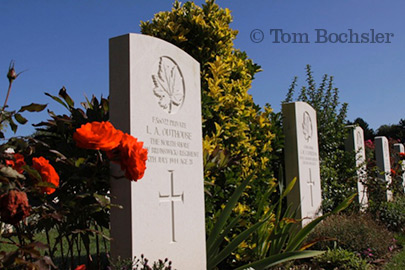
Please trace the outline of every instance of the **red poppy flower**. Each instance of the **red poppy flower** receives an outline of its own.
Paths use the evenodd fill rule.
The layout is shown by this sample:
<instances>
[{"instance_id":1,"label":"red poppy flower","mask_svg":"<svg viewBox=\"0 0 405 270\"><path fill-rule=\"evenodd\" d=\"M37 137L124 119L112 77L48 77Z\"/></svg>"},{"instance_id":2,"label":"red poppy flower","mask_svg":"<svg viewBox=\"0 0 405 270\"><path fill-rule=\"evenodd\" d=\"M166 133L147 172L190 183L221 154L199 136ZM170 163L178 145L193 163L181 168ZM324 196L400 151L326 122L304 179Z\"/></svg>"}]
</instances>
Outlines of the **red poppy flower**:
<instances>
[{"instance_id":1,"label":"red poppy flower","mask_svg":"<svg viewBox=\"0 0 405 270\"><path fill-rule=\"evenodd\" d=\"M1 220L6 223L14 225L25 218L30 215L31 208L28 202L27 193L16 190L11 190L6 194L0 195L0 212Z\"/></svg>"},{"instance_id":2,"label":"red poppy flower","mask_svg":"<svg viewBox=\"0 0 405 270\"><path fill-rule=\"evenodd\" d=\"M109 122L92 122L83 125L79 128L75 130L77 131L73 134L73 138L75 141L77 146L82 148L89 149L98 150L109 151L113 149L118 146L121 140L123 134L122 131L115 129L113 125Z\"/></svg>"},{"instance_id":3,"label":"red poppy flower","mask_svg":"<svg viewBox=\"0 0 405 270\"><path fill-rule=\"evenodd\" d=\"M59 185L59 176L52 165L50 164L48 160L42 157L38 157L40 158L33 158L32 160L33 164L32 167L39 172L42 178L42 181L46 182L51 183L56 187L60 186ZM51 187L41 187L42 192L44 192L48 194L52 194L55 190L55 188Z\"/></svg>"},{"instance_id":4,"label":"red poppy flower","mask_svg":"<svg viewBox=\"0 0 405 270\"><path fill-rule=\"evenodd\" d=\"M400 158L405 159L405 153L404 152L400 152L400 154L399 152Z\"/></svg>"},{"instance_id":5,"label":"red poppy flower","mask_svg":"<svg viewBox=\"0 0 405 270\"><path fill-rule=\"evenodd\" d=\"M128 134L124 134L118 147L112 151L106 152L111 161L119 163L121 165L121 169L125 172L125 177L130 180L136 181L142 178L146 169L147 149L143 148L143 142L139 142L136 138Z\"/></svg>"}]
</instances>

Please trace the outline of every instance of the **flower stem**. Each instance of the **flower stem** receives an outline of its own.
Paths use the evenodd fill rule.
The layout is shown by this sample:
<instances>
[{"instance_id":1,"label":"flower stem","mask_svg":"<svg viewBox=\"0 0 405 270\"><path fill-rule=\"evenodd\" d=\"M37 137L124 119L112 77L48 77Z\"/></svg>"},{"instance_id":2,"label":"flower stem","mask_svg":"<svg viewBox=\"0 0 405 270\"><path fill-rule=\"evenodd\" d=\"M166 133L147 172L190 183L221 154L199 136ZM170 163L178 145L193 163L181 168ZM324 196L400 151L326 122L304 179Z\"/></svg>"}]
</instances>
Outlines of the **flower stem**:
<instances>
[{"instance_id":1,"label":"flower stem","mask_svg":"<svg viewBox=\"0 0 405 270\"><path fill-rule=\"evenodd\" d=\"M13 82L12 79L9 83L9 86L6 97L2 110L3 112L7 104L9 96L11 91L12 83Z\"/></svg>"},{"instance_id":2,"label":"flower stem","mask_svg":"<svg viewBox=\"0 0 405 270\"><path fill-rule=\"evenodd\" d=\"M24 245L24 241L23 239L21 230L19 225L18 222L15 226L19 242L20 246L23 246Z\"/></svg>"}]
</instances>

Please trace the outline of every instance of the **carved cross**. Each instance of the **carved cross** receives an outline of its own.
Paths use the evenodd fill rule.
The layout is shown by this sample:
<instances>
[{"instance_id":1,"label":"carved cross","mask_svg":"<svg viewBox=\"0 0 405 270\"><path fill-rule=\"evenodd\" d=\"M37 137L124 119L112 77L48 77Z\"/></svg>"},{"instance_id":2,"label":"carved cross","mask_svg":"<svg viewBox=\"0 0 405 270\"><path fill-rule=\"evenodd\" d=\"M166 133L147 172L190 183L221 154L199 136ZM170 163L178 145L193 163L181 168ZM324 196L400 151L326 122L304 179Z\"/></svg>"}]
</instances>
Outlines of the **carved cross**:
<instances>
[{"instance_id":1,"label":"carved cross","mask_svg":"<svg viewBox=\"0 0 405 270\"><path fill-rule=\"evenodd\" d=\"M309 181L307 182L310 187L311 203L311 207L315 206L313 204L313 192L312 188L315 184L315 183L312 179L311 167L310 169L309 167Z\"/></svg>"},{"instance_id":2,"label":"carved cross","mask_svg":"<svg viewBox=\"0 0 405 270\"><path fill-rule=\"evenodd\" d=\"M181 194L174 194L174 170L169 170L170 176L171 186L171 190L170 194L166 195L162 194L159 191L159 203L166 203L166 202L170 203L171 213L171 225L172 237L171 241L172 243L176 242L175 233L175 216L174 203L177 202L183 202L184 204L184 192Z\"/></svg>"}]
</instances>

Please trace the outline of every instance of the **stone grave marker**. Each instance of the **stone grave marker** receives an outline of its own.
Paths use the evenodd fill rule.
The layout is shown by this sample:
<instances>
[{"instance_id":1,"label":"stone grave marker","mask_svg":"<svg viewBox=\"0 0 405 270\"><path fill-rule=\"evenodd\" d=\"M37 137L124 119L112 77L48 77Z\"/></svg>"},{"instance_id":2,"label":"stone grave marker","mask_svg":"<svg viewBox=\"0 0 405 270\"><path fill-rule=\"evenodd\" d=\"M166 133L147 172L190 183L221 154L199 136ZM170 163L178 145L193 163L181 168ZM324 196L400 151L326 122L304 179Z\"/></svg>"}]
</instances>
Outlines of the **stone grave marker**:
<instances>
[{"instance_id":1,"label":"stone grave marker","mask_svg":"<svg viewBox=\"0 0 405 270\"><path fill-rule=\"evenodd\" d=\"M294 209L299 207L298 218L304 218L302 224L303 226L320 214L321 198L321 183L320 178L319 155L316 112L311 106L304 102L296 102L292 103L286 103L282 105L285 140L285 172L287 184L295 177L297 177L297 181L292 191L288 194L287 199L288 204L293 204Z\"/></svg>"},{"instance_id":2,"label":"stone grave marker","mask_svg":"<svg viewBox=\"0 0 405 270\"><path fill-rule=\"evenodd\" d=\"M179 270L206 269L205 221L202 149L201 99L200 94L200 64L186 53L168 42L149 36L137 34L128 34L110 39L110 119L114 126L142 141L148 150L148 159L144 177L137 182L121 179L114 179L117 175L124 176L118 166L112 166L111 193L112 203L122 205L124 209L112 208L111 213L111 250L113 258L120 256L124 258L138 257L142 254L152 262L161 259L167 258L173 262L173 267Z\"/></svg>"},{"instance_id":3,"label":"stone grave marker","mask_svg":"<svg viewBox=\"0 0 405 270\"><path fill-rule=\"evenodd\" d=\"M366 208L368 204L368 197L366 187L363 183L366 179L367 176L366 171L366 157L364 141L364 133L362 128L358 126L346 126L349 128L348 137L345 142L345 146L346 150L351 152L354 151L356 155L356 163L358 180L357 184L358 192L358 197L359 203L362 209Z\"/></svg>"},{"instance_id":4,"label":"stone grave marker","mask_svg":"<svg viewBox=\"0 0 405 270\"><path fill-rule=\"evenodd\" d=\"M396 158L395 163L398 163L400 160L399 153L404 153L405 151L404 145L401 143L397 143L393 145L394 150L396 155ZM403 183L404 190L405 188L405 161L402 165L402 169L403 173L402 175Z\"/></svg>"},{"instance_id":5,"label":"stone grave marker","mask_svg":"<svg viewBox=\"0 0 405 270\"><path fill-rule=\"evenodd\" d=\"M391 171L390 159L389 146L388 139L384 136L377 136L374 140L375 147L376 163L377 165L384 174L380 176L388 185L391 184L391 180L392 180L390 175ZM392 199L392 192L389 190L387 190L386 199L389 201L393 200Z\"/></svg>"}]
</instances>

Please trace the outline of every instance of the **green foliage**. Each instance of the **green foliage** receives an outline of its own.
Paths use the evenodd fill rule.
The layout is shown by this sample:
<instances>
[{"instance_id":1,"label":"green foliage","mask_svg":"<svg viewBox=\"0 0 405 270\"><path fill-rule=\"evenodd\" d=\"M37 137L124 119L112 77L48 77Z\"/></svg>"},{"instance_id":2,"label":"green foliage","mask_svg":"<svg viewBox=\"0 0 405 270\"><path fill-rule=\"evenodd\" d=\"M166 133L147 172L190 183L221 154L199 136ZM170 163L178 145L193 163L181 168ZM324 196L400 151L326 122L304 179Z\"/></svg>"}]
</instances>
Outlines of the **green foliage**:
<instances>
[{"instance_id":1,"label":"green foliage","mask_svg":"<svg viewBox=\"0 0 405 270\"><path fill-rule=\"evenodd\" d=\"M284 230L279 230L279 232L274 234L274 239L270 242L264 242L264 244L270 244L281 248L278 250L271 247L267 257L257 261L248 264L242 267L236 268L239 270L245 269L250 267L254 269L266 269L288 261L316 256L322 254L323 252L311 250L304 250L313 245L311 244L313 243L304 245L304 241L311 232L325 219L332 214L336 214L345 209L352 203L355 197L355 193L346 199L331 212L315 219L301 229L287 226L288 229ZM284 192L277 203L280 204L282 200L292 188L293 184L290 185ZM282 219L276 220L275 223L277 228L277 223L282 223ZM284 237L286 233L289 237ZM281 234L280 231L284 231Z\"/></svg>"},{"instance_id":2,"label":"green foliage","mask_svg":"<svg viewBox=\"0 0 405 270\"><path fill-rule=\"evenodd\" d=\"M369 211L373 213L376 218L390 230L396 232L405 232L405 195L400 197L396 197L393 201L388 202L384 202L376 209L370 209Z\"/></svg>"},{"instance_id":3,"label":"green foliage","mask_svg":"<svg viewBox=\"0 0 405 270\"><path fill-rule=\"evenodd\" d=\"M396 236L397 241L397 245L401 247L401 250L397 253L392 255L394 256L390 259L390 261L382 268L385 270L390 270L405 269L405 248L404 250L405 244L405 234L401 233L397 233Z\"/></svg>"},{"instance_id":4,"label":"green foliage","mask_svg":"<svg viewBox=\"0 0 405 270\"><path fill-rule=\"evenodd\" d=\"M402 250L401 252L397 254L385 265L383 269L386 270L392 270L405 269L405 250Z\"/></svg>"},{"instance_id":5,"label":"green foliage","mask_svg":"<svg viewBox=\"0 0 405 270\"><path fill-rule=\"evenodd\" d=\"M383 226L379 225L371 216L362 214L354 214L352 215L335 215L331 216L318 226L310 236L308 240L310 242L314 240L326 240L321 242L317 242L314 247L321 250L337 248L341 248L349 251L358 253L365 259L372 261L377 259L381 259L387 256L395 243L394 242L394 235Z\"/></svg>"},{"instance_id":6,"label":"green foliage","mask_svg":"<svg viewBox=\"0 0 405 270\"><path fill-rule=\"evenodd\" d=\"M29 203L32 208L30 217L16 225L12 234L3 234L2 237L13 243L14 238L18 237L19 241L18 246L27 246L31 248L19 248L16 252L30 250L31 254L27 255L21 254L21 257L34 259L39 256L39 248L49 256L40 258L48 258L51 263L59 255L58 264L62 269L73 268L76 263L74 257L86 255L88 267L99 268L101 263L100 255L102 250L106 251L109 239L108 234L104 233L109 230L109 210L111 206L109 198L109 161L101 152L82 149L77 148L72 138L73 134L78 127L85 123L93 121L104 121L108 119L108 101L103 98L99 101L95 98L84 103L85 111L74 107L74 103L67 93L64 87L59 92L59 96L47 95L64 106L68 111L70 115L57 115L49 111L51 119L36 125L37 131L33 136L26 138L13 138L0 147L0 153L4 153L4 149L11 148L17 153L23 154L26 162L30 164L32 158L41 156L50 161L60 177L60 186L51 194L44 194L38 191L40 186L44 186L47 182L42 182L39 173L28 166L23 166L25 182L19 180L5 181L13 177L10 173L1 175L0 188L5 189L21 189L28 194ZM39 245L34 236L38 234L46 234L46 244ZM38 105L22 106L22 110L33 111L41 109ZM96 255L93 259L91 253L91 243L93 238L96 243ZM51 232L56 233L55 237L50 237ZM6 157L0 156L3 162Z\"/></svg>"},{"instance_id":7,"label":"green foliage","mask_svg":"<svg viewBox=\"0 0 405 270\"><path fill-rule=\"evenodd\" d=\"M281 264L292 260L313 257L323 253L319 251L306 251L305 249L312 245L303 245L304 240L308 235L319 223L330 215L338 213L348 207L354 200L355 194L346 199L337 207L332 212L319 217L300 229L293 225L299 222L294 218L296 214L289 211L283 212L283 201L295 184L296 179L290 182L286 189L280 188L279 200L264 213L260 212L256 213L259 217L260 221L251 226L241 233L235 233L234 229L238 223L240 216L231 218L232 210L241 196L243 191L255 175L251 175L241 183L235 191L225 206L207 240L207 269L214 269L234 251L241 243L246 241L252 233L254 241L250 241L256 247L251 251L256 255L244 260L249 261L248 264L235 268L240 270L249 268L258 269L263 269ZM226 241L229 234L233 234L233 238L228 240L228 242L223 249L221 243Z\"/></svg>"},{"instance_id":8,"label":"green foliage","mask_svg":"<svg viewBox=\"0 0 405 270\"><path fill-rule=\"evenodd\" d=\"M401 119L398 124L394 124L388 125L390 124L382 125L380 126L377 131L377 136L385 136L392 139L399 140L402 142L405 142L405 119Z\"/></svg>"},{"instance_id":9,"label":"green foliage","mask_svg":"<svg viewBox=\"0 0 405 270\"><path fill-rule=\"evenodd\" d=\"M7 126L9 125L11 129L14 133L16 132L18 128L18 124L24 125L29 121L24 117L23 117L21 113L25 111L34 112L39 112L45 109L47 105L45 104L41 104L31 103L30 105L22 106L19 110L15 111L9 111L2 109L0 111L0 138L4 138L4 134L2 130Z\"/></svg>"},{"instance_id":10,"label":"green foliage","mask_svg":"<svg viewBox=\"0 0 405 270\"><path fill-rule=\"evenodd\" d=\"M338 88L334 87L333 82L333 77L325 74L318 88L313 77L311 67L307 65L306 70L307 76L306 80L308 85L301 87L297 100L306 102L312 106L317 112L318 135L320 162L320 167L322 186L322 203L323 211L328 212L335 208L341 202L352 193L357 191L357 179L354 153L345 152L344 141L347 136L346 123L347 103L340 104ZM295 90L297 86L297 77L295 77L286 96L285 102L292 102Z\"/></svg>"},{"instance_id":11,"label":"green foliage","mask_svg":"<svg viewBox=\"0 0 405 270\"><path fill-rule=\"evenodd\" d=\"M254 194L260 194L255 191L268 189L272 185L273 179L270 171L271 143L273 139L269 117L271 110L268 106L263 113L255 103L248 92L254 76L260 69L245 53L234 48L233 42L238 32L230 28L232 17L228 9L221 9L215 2L210 0L200 7L191 2L187 2L182 5L176 1L171 11L157 13L152 20L140 23L142 33L158 37L174 44L188 53L201 64L201 75L204 151L210 155L215 151L222 150L226 152L230 161L227 167L220 170L216 168L207 168L205 174L205 179L212 184L206 187L207 191L215 197L206 196L207 223L212 224L211 218L231 194L238 183L257 168L257 179L251 183L251 188ZM250 197L247 192L242 199L242 203L250 208L255 206L256 197ZM208 224L209 230L213 226Z\"/></svg>"},{"instance_id":12,"label":"green foliage","mask_svg":"<svg viewBox=\"0 0 405 270\"><path fill-rule=\"evenodd\" d=\"M208 238L206 243L207 249L207 269L214 269L218 264L229 256L238 246L241 243L247 239L251 233L258 229L264 222L260 222L247 229L243 232L235 237L232 241L223 248L221 248L221 243L224 242L225 238L234 228L240 219L240 215L236 217L231 219L230 217L235 206L249 182L250 182L254 175L253 174L244 180L229 199L225 207L222 212L219 216L217 221L214 226Z\"/></svg>"},{"instance_id":13,"label":"green foliage","mask_svg":"<svg viewBox=\"0 0 405 270\"><path fill-rule=\"evenodd\" d=\"M317 257L313 261L321 268L327 269L342 270L368 270L372 269L365 259L363 259L357 255L353 252L339 248L335 249L328 249L328 251L322 255Z\"/></svg>"},{"instance_id":14,"label":"green foliage","mask_svg":"<svg viewBox=\"0 0 405 270\"><path fill-rule=\"evenodd\" d=\"M48 203L43 206L46 213L42 219L38 221L37 230L49 230L55 227L59 234L55 243L48 243L53 247L49 250L51 258L58 247L58 241L64 238L69 244L69 250L62 251L63 265L67 266L69 256L73 259L73 245L77 245L80 253L80 246L83 245L83 253L90 257L90 238L96 238L98 251L101 246L105 246L109 238L103 231L109 229L109 210L111 206L109 198L109 162L102 152L76 148L72 136L76 129L87 122L108 120L108 101L102 98L99 102L95 97L83 104L85 111L74 107L74 102L67 93L66 89L62 88L59 92L59 96L53 96L47 93L46 94L69 110L70 115L56 115L50 111L51 120L37 124L37 132L33 137L36 147L36 155L41 155L57 161L55 167L61 177L61 185L52 196L47 197ZM101 262L97 257L96 265ZM57 203L52 200L58 198ZM92 264L89 259L88 265Z\"/></svg>"},{"instance_id":15,"label":"green foliage","mask_svg":"<svg viewBox=\"0 0 405 270\"><path fill-rule=\"evenodd\" d=\"M225 259L243 242L253 233L260 232L265 224L264 230L270 226L274 227L274 226L278 227L280 223L284 223L279 219L274 221L270 219L270 215L264 216L262 220L253 225L241 233L237 235L223 248L221 248L221 243L225 241L226 237L232 232L240 219L240 215L234 218L230 218L232 211L241 195L244 190L254 176L252 175L245 179L242 183L235 191L229 200L219 217L207 241L207 269L216 269L219 263ZM288 261L295 259L312 257L321 253L314 251L309 252L296 250L281 253L281 249L270 256L264 256L258 260L237 268L238 269L245 269L249 267L253 267L257 269L262 269ZM277 242L278 238L283 237L283 242L277 246L284 247L291 231L292 230L283 230L283 235L279 234L270 241L270 237L264 241L256 244L257 246L266 245L270 246L270 242ZM281 202L294 185L295 181L292 181L292 184L288 187L286 191L280 194L280 198L276 205L280 205L279 209L281 209Z\"/></svg>"}]
</instances>

